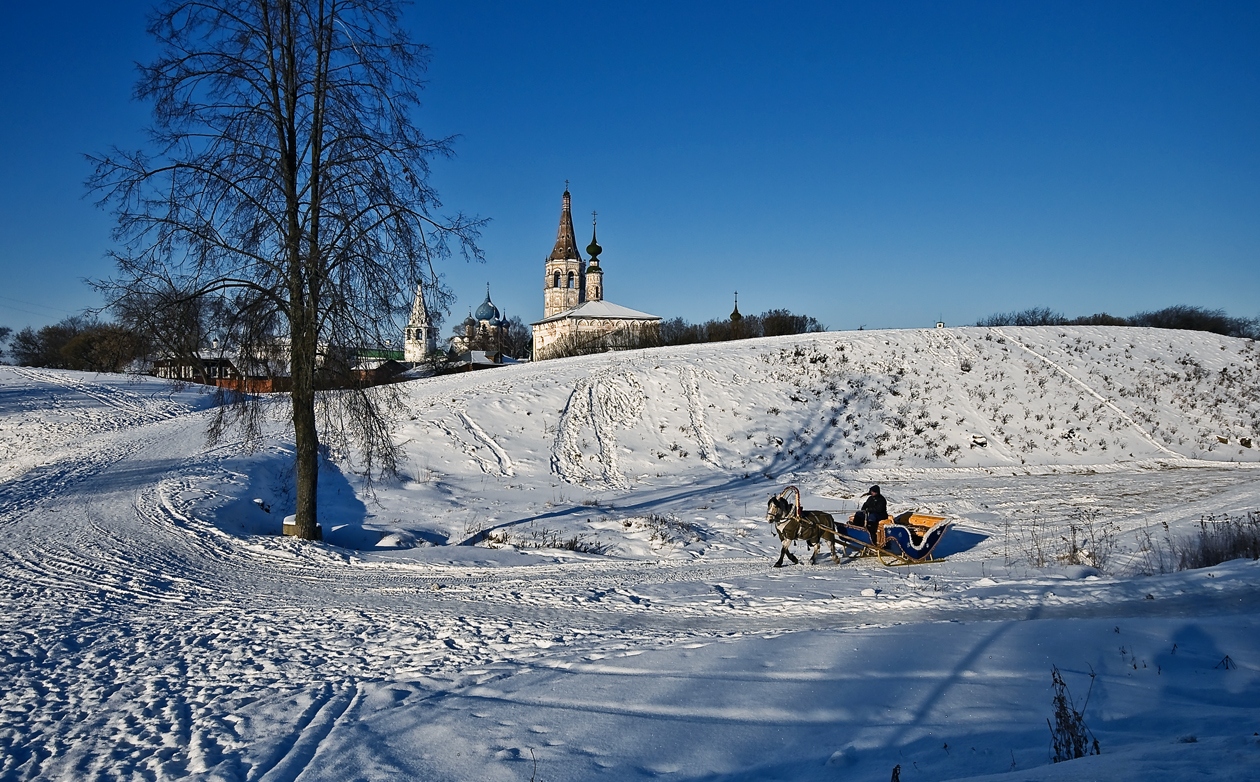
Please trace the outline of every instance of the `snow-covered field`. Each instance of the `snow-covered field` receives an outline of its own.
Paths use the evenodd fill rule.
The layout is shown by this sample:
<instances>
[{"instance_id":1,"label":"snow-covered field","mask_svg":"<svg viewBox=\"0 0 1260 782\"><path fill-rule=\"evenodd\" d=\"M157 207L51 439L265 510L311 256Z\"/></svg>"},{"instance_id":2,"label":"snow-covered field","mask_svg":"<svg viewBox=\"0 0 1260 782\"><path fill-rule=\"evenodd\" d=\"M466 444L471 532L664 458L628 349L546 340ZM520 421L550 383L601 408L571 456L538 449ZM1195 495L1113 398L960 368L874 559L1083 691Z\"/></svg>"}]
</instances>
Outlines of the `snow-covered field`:
<instances>
[{"instance_id":1,"label":"snow-covered field","mask_svg":"<svg viewBox=\"0 0 1260 782\"><path fill-rule=\"evenodd\" d=\"M901 780L1260 779L1260 563L1246 559L1200 570L1151 575L1149 544L1194 531L1202 518L1260 510L1260 360L1255 343L1192 332L1069 327L831 333L560 360L406 384L399 433L406 455L402 477L366 490L344 461L330 461L321 474L322 544L305 544L276 535L291 506L289 440L278 423L260 451L204 443L209 396L149 380L0 366L0 779L431 780L888 780L898 765ZM894 512L915 508L955 518L938 563L888 569L868 559L771 569L779 545L764 517L767 496L794 483L812 508L851 509L871 482L881 484ZM1051 666L1062 671L1102 755L1050 763ZM1101 569L1059 560L1071 524L1105 525L1111 541L1092 552Z\"/></svg>"}]
</instances>

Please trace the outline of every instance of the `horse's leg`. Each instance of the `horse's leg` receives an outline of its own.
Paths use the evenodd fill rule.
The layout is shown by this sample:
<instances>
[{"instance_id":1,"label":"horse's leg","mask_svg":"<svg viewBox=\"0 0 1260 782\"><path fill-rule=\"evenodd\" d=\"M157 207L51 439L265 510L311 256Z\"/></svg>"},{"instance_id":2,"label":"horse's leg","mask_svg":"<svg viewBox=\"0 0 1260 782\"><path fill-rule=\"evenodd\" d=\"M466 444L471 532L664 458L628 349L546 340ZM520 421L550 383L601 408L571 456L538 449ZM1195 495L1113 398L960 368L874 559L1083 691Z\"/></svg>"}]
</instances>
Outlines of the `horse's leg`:
<instances>
[{"instance_id":1,"label":"horse's leg","mask_svg":"<svg viewBox=\"0 0 1260 782\"><path fill-rule=\"evenodd\" d=\"M836 541L835 534L833 533L828 536L828 540L831 554L834 564L839 564L840 560L837 554L836 547Z\"/></svg>"},{"instance_id":2,"label":"horse's leg","mask_svg":"<svg viewBox=\"0 0 1260 782\"><path fill-rule=\"evenodd\" d=\"M789 547L792 543L792 539L784 539L781 544L781 549L780 556L773 567L780 568L783 566L783 561L785 556L792 560L793 564L799 564L799 560L790 552Z\"/></svg>"},{"instance_id":3,"label":"horse's leg","mask_svg":"<svg viewBox=\"0 0 1260 782\"><path fill-rule=\"evenodd\" d=\"M784 541L782 551L791 560L793 564L800 564L800 561L789 549L795 539L793 538ZM782 553L780 559L782 559Z\"/></svg>"}]
</instances>

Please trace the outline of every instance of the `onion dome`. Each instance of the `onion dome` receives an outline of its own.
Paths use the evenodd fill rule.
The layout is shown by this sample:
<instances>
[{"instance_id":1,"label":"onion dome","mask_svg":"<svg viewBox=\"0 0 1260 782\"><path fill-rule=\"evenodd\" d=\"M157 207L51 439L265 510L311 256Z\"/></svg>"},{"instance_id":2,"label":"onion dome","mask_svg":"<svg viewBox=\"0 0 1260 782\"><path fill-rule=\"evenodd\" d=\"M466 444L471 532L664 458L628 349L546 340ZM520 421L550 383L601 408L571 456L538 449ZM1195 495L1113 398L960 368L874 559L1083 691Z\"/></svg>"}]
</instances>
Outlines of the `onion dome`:
<instances>
[{"instance_id":1,"label":"onion dome","mask_svg":"<svg viewBox=\"0 0 1260 782\"><path fill-rule=\"evenodd\" d=\"M738 309L738 295L736 291L735 296L735 301L734 308L730 316L730 320L733 322L737 322L742 320L742 315Z\"/></svg>"},{"instance_id":2,"label":"onion dome","mask_svg":"<svg viewBox=\"0 0 1260 782\"><path fill-rule=\"evenodd\" d=\"M487 286L487 294L485 299L475 312L475 316L478 321L498 321L500 317L499 309L492 303L489 292L489 286Z\"/></svg>"},{"instance_id":3,"label":"onion dome","mask_svg":"<svg viewBox=\"0 0 1260 782\"><path fill-rule=\"evenodd\" d=\"M596 213L592 212L593 221L592 234L592 240L586 249L587 252L590 256L590 263L596 266L599 262L598 255L602 252L602 248L598 243L596 233Z\"/></svg>"},{"instance_id":4,"label":"onion dome","mask_svg":"<svg viewBox=\"0 0 1260 782\"><path fill-rule=\"evenodd\" d=\"M477 324L471 312L470 312L468 317L463 321L463 326L470 328L475 328Z\"/></svg>"}]
</instances>

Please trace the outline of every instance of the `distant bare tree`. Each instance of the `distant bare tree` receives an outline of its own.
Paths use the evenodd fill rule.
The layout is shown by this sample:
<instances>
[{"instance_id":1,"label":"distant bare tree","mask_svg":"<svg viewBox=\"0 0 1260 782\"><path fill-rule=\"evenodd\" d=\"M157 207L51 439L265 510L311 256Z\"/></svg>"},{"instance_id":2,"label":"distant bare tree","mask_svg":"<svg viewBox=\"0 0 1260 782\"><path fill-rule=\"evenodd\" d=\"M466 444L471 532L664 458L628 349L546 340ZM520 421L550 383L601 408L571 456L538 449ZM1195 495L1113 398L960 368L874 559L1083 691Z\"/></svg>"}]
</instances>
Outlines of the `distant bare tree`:
<instances>
[{"instance_id":1,"label":"distant bare tree","mask_svg":"<svg viewBox=\"0 0 1260 782\"><path fill-rule=\"evenodd\" d=\"M189 291L177 289L165 278L135 282L115 298L112 309L120 323L144 338L151 358L169 359L192 368L196 382L209 383L201 360L203 352L217 348L226 349L226 345L215 345L215 336L225 333L227 314L223 300L217 297L190 295Z\"/></svg>"},{"instance_id":2,"label":"distant bare tree","mask_svg":"<svg viewBox=\"0 0 1260 782\"><path fill-rule=\"evenodd\" d=\"M825 326L812 316L795 314L785 309L773 309L758 315L747 315L735 320L727 318L713 319L701 324L691 324L681 318L675 318L661 322L660 333L661 344L676 345L738 340L768 336L792 335L825 331Z\"/></svg>"},{"instance_id":3,"label":"distant bare tree","mask_svg":"<svg viewBox=\"0 0 1260 782\"><path fill-rule=\"evenodd\" d=\"M530 358L532 353L532 329L517 316L513 316L503 323L504 332L503 351L513 358Z\"/></svg>"},{"instance_id":4,"label":"distant bare tree","mask_svg":"<svg viewBox=\"0 0 1260 782\"><path fill-rule=\"evenodd\" d=\"M457 247L465 258L482 258L475 242L483 222L460 215L441 217L438 195L429 184L429 160L450 155L452 139L428 139L412 121L428 53L400 27L400 0L167 0L152 14L149 29L162 50L155 63L141 67L135 95L154 104L151 151L119 151L93 158L96 168L87 185L117 215L117 277L99 283L113 297L171 289L188 299L227 295L235 318L232 337L244 356L262 355L281 344L287 355L296 456L296 534L308 540L316 535L316 496L320 443L355 447L364 474L394 469L397 454L387 402L391 389L327 388L341 383L316 381L325 357L339 346L376 346L395 335L395 317L405 317L418 280L427 283L439 310L446 302L433 264ZM259 403L245 396L223 408L209 435L218 437L228 425L243 424L250 438Z\"/></svg>"},{"instance_id":5,"label":"distant bare tree","mask_svg":"<svg viewBox=\"0 0 1260 782\"><path fill-rule=\"evenodd\" d=\"M776 336L791 335L820 332L825 331L825 326L811 316L795 314L785 309L771 309L758 316L761 324L761 333L765 336Z\"/></svg>"},{"instance_id":6,"label":"distant bare tree","mask_svg":"<svg viewBox=\"0 0 1260 782\"><path fill-rule=\"evenodd\" d=\"M70 316L55 324L45 326L37 330L30 327L25 328L14 336L12 348L13 357L17 365L67 369L72 367L61 351L64 347L90 327L91 323L85 316Z\"/></svg>"},{"instance_id":7,"label":"distant bare tree","mask_svg":"<svg viewBox=\"0 0 1260 782\"><path fill-rule=\"evenodd\" d=\"M7 342L12 331L11 327L0 327L0 362L2 362L5 356L3 349L3 347Z\"/></svg>"},{"instance_id":8,"label":"distant bare tree","mask_svg":"<svg viewBox=\"0 0 1260 782\"><path fill-rule=\"evenodd\" d=\"M1048 308L1042 307L1015 312L994 314L977 322L977 326L991 327L1010 326L1025 326L1064 325L1067 321L1063 315Z\"/></svg>"},{"instance_id":9,"label":"distant bare tree","mask_svg":"<svg viewBox=\"0 0 1260 782\"><path fill-rule=\"evenodd\" d=\"M1184 305L1176 305L1156 311L1139 312L1128 319L1129 325L1173 329L1204 331L1234 337L1255 338L1260 337L1260 321L1230 316L1222 309L1210 310L1204 308Z\"/></svg>"},{"instance_id":10,"label":"distant bare tree","mask_svg":"<svg viewBox=\"0 0 1260 782\"><path fill-rule=\"evenodd\" d=\"M1100 313L1068 319L1061 314L1048 308L1032 308L1018 312L998 313L979 320L976 325L988 327L1005 326L1083 325L1120 326L1133 326L1204 331L1226 336L1256 339L1260 337L1260 319L1230 316L1222 309L1211 310L1200 307L1184 305L1176 305L1155 311L1144 311L1128 317Z\"/></svg>"},{"instance_id":11,"label":"distant bare tree","mask_svg":"<svg viewBox=\"0 0 1260 782\"><path fill-rule=\"evenodd\" d=\"M13 357L19 365L101 372L120 372L144 353L143 340L133 331L120 324L100 322L89 316L76 315L37 330L29 327L15 335L12 350Z\"/></svg>"}]
</instances>

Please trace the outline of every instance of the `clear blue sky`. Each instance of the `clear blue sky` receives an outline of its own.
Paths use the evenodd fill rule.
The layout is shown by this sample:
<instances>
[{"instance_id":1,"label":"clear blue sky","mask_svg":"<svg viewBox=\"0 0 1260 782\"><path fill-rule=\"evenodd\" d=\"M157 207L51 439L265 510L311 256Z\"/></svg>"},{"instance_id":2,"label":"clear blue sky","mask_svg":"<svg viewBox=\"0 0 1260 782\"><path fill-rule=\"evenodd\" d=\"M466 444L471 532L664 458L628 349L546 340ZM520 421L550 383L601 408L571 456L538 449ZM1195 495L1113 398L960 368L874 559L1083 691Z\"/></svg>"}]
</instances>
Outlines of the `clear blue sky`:
<instances>
[{"instance_id":1,"label":"clear blue sky","mask_svg":"<svg viewBox=\"0 0 1260 782\"><path fill-rule=\"evenodd\" d=\"M448 206L493 219L484 236L487 264L448 263L446 277L459 296L454 320L481 302L487 281L500 308L529 322L541 317L543 260L552 247L565 179L570 180L580 244L589 242L589 211L598 209L608 299L652 314L700 321L729 314L734 289L746 314L784 306L838 329L967 324L994 312L1045 305L1073 316L1106 310L1117 315L1183 303L1260 316L1260 4L1253 2L731 3L461 2L414 4L408 23L434 54L419 124L432 135L461 134L457 158L437 164L434 181ZM84 197L85 153L141 143L149 107L131 100L135 63L154 54L143 30L147 3L70 1L58 3L6 3L0 17L0 326L44 325L97 302L81 278L108 274L110 218Z\"/></svg>"}]
</instances>

